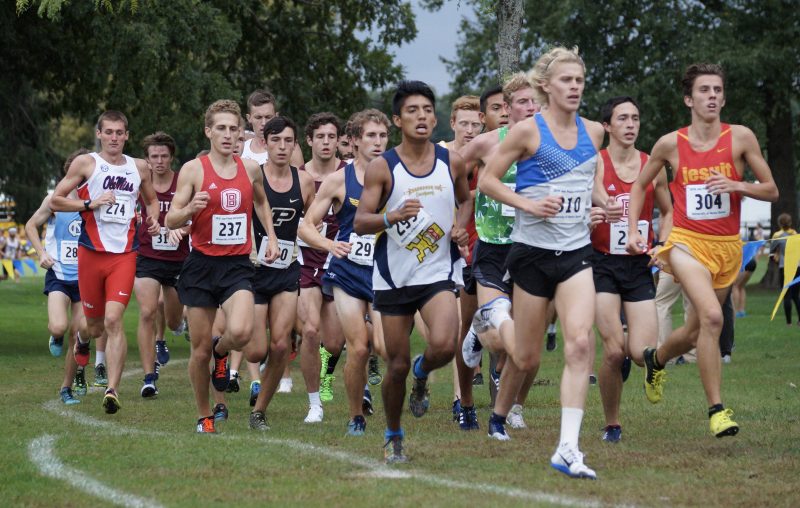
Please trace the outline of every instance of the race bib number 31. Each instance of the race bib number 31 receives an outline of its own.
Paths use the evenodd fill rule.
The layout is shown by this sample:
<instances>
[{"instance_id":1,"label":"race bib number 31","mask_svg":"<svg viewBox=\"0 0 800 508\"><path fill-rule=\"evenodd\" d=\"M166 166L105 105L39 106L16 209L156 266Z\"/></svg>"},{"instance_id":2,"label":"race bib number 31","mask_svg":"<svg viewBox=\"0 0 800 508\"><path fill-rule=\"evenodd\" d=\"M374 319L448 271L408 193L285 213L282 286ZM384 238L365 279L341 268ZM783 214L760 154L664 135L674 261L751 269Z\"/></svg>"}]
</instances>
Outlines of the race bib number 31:
<instances>
[{"instance_id":1,"label":"race bib number 31","mask_svg":"<svg viewBox=\"0 0 800 508\"><path fill-rule=\"evenodd\" d=\"M78 241L62 241L60 245L60 261L62 265L77 265L78 261L77 253L78 249Z\"/></svg>"},{"instance_id":2,"label":"race bib number 31","mask_svg":"<svg viewBox=\"0 0 800 508\"><path fill-rule=\"evenodd\" d=\"M561 196L563 200L561 207L556 216L547 219L548 222L554 223L567 224L583 222L586 218L586 212L590 204L589 194L583 189L566 188L552 187L550 195L557 196Z\"/></svg>"},{"instance_id":3,"label":"race bib number 31","mask_svg":"<svg viewBox=\"0 0 800 508\"><path fill-rule=\"evenodd\" d=\"M152 249L160 251L175 251L179 248L177 244L173 245L169 242L169 229L165 227L161 227L158 235L152 237Z\"/></svg>"},{"instance_id":4,"label":"race bib number 31","mask_svg":"<svg viewBox=\"0 0 800 508\"><path fill-rule=\"evenodd\" d=\"M246 243L248 231L247 224L247 213L223 215L214 214L212 220L212 243L218 245L238 245Z\"/></svg>"},{"instance_id":5,"label":"race bib number 31","mask_svg":"<svg viewBox=\"0 0 800 508\"><path fill-rule=\"evenodd\" d=\"M348 255L348 259L360 265L371 266L373 262L374 247L375 235L366 235L360 236L355 233L351 233L349 240L352 246L350 253Z\"/></svg>"},{"instance_id":6,"label":"race bib number 31","mask_svg":"<svg viewBox=\"0 0 800 508\"><path fill-rule=\"evenodd\" d=\"M102 206L100 210L100 219L105 222L125 224L129 223L135 213L133 200L128 196L116 196L116 202Z\"/></svg>"},{"instance_id":7,"label":"race bib number 31","mask_svg":"<svg viewBox=\"0 0 800 508\"><path fill-rule=\"evenodd\" d=\"M708 220L728 217L730 214L730 194L726 193L715 195L709 192L705 184L686 185L686 209L687 217L691 220Z\"/></svg>"},{"instance_id":8,"label":"race bib number 31","mask_svg":"<svg viewBox=\"0 0 800 508\"><path fill-rule=\"evenodd\" d=\"M625 248L628 240L628 220L623 220L618 222L610 224L610 241L609 250L610 254L619 255L624 255L628 253ZM649 228L649 222L645 220L640 220L638 223L637 229L640 235L645 238L648 238Z\"/></svg>"},{"instance_id":9,"label":"race bib number 31","mask_svg":"<svg viewBox=\"0 0 800 508\"><path fill-rule=\"evenodd\" d=\"M418 235L432 224L432 217L424 209L420 209L417 215L406 220L399 221L386 230L390 238L403 248L414 240Z\"/></svg>"}]
</instances>

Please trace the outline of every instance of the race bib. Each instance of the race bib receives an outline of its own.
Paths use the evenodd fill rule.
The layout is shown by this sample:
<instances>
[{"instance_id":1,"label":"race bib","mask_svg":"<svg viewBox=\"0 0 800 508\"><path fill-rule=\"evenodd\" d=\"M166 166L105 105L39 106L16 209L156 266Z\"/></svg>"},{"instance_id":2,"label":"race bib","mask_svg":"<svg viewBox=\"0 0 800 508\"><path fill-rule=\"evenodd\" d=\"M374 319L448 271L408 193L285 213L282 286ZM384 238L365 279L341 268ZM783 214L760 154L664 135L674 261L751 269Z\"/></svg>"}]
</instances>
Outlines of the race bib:
<instances>
[{"instance_id":1,"label":"race bib","mask_svg":"<svg viewBox=\"0 0 800 508\"><path fill-rule=\"evenodd\" d=\"M165 227L161 227L158 235L152 237L152 249L160 251L176 251L178 248L178 244L174 245L170 244L169 239L169 229Z\"/></svg>"},{"instance_id":2,"label":"race bib","mask_svg":"<svg viewBox=\"0 0 800 508\"><path fill-rule=\"evenodd\" d=\"M265 263L266 252L268 247L268 237L264 236L262 239L257 256L257 260L260 264L271 268L284 269L288 268L292 264L295 245L295 243L287 240L278 239L279 256L271 263Z\"/></svg>"},{"instance_id":3,"label":"race bib","mask_svg":"<svg viewBox=\"0 0 800 508\"><path fill-rule=\"evenodd\" d=\"M349 242L352 246L350 253L348 255L348 259L360 265L371 266L373 262L374 244L375 238L374 234L360 236L355 233L350 233Z\"/></svg>"},{"instance_id":4,"label":"race bib","mask_svg":"<svg viewBox=\"0 0 800 508\"><path fill-rule=\"evenodd\" d=\"M310 247L309 245L298 236L297 241L297 245L300 247ZM320 234L324 237L326 237L327 229L327 223L323 222L322 225L322 229L320 230ZM302 225L304 218L301 217L299 221L299 225Z\"/></svg>"},{"instance_id":5,"label":"race bib","mask_svg":"<svg viewBox=\"0 0 800 508\"><path fill-rule=\"evenodd\" d=\"M427 229L432 223L432 217L424 209L420 209L417 215L406 220L399 221L386 230L388 236L400 246L405 247L415 239L419 234Z\"/></svg>"},{"instance_id":6,"label":"race bib","mask_svg":"<svg viewBox=\"0 0 800 508\"><path fill-rule=\"evenodd\" d=\"M622 220L618 222L610 224L609 250L610 254L619 255L623 255L627 254L625 247L628 240L628 220ZM649 222L645 220L639 220L637 228L639 234L645 238L648 238L649 228Z\"/></svg>"},{"instance_id":7,"label":"race bib","mask_svg":"<svg viewBox=\"0 0 800 508\"><path fill-rule=\"evenodd\" d=\"M504 217L515 217L515 213L516 209L515 208L504 203L501 203L501 215ZM516 182L512 183L504 183L509 189L515 192L516 186Z\"/></svg>"},{"instance_id":8,"label":"race bib","mask_svg":"<svg viewBox=\"0 0 800 508\"><path fill-rule=\"evenodd\" d=\"M212 243L218 245L236 245L245 244L247 239L247 213L239 213L241 214L221 215L215 214L212 218Z\"/></svg>"},{"instance_id":9,"label":"race bib","mask_svg":"<svg viewBox=\"0 0 800 508\"><path fill-rule=\"evenodd\" d=\"M563 199L560 210L555 217L545 219L552 223L567 224L584 222L586 218L586 212L590 204L589 193L584 189L552 187L549 195L561 196Z\"/></svg>"},{"instance_id":10,"label":"race bib","mask_svg":"<svg viewBox=\"0 0 800 508\"><path fill-rule=\"evenodd\" d=\"M730 216L730 193L724 193L716 195L709 192L705 184L694 184L692 185L686 185L686 209L687 217L691 220L707 220L723 218Z\"/></svg>"},{"instance_id":11,"label":"race bib","mask_svg":"<svg viewBox=\"0 0 800 508\"><path fill-rule=\"evenodd\" d=\"M78 241L62 241L60 245L60 263L63 265L78 265Z\"/></svg>"},{"instance_id":12,"label":"race bib","mask_svg":"<svg viewBox=\"0 0 800 508\"><path fill-rule=\"evenodd\" d=\"M125 224L129 223L133 217L135 212L133 200L130 196L124 195L118 195L116 199L115 203L103 205L100 210L100 220L107 222Z\"/></svg>"}]
</instances>

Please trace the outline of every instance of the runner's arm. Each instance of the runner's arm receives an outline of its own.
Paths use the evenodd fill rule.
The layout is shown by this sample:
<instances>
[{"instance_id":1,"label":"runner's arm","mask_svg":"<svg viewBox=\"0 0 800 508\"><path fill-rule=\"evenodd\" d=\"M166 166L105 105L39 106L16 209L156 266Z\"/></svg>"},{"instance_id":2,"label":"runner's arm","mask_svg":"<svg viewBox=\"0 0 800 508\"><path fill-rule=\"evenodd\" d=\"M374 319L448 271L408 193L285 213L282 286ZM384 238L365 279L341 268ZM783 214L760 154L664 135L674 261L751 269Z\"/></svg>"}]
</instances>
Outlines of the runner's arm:
<instances>
[{"instance_id":1,"label":"runner's arm","mask_svg":"<svg viewBox=\"0 0 800 508\"><path fill-rule=\"evenodd\" d=\"M50 200L50 208L54 211L75 212L85 211L84 200L69 198L68 195L84 181L89 178L94 167L94 160L89 154L84 154L75 158L72 162L64 178L58 183ZM94 209L101 205L109 202L107 194L111 194L113 197L113 192L109 192L103 194L100 199L92 200L89 208Z\"/></svg>"},{"instance_id":2,"label":"runner's arm","mask_svg":"<svg viewBox=\"0 0 800 508\"><path fill-rule=\"evenodd\" d=\"M387 229L384 219L384 213L376 213L385 201L384 196L388 196L390 175L387 161L382 157L377 157L370 162L365 173L364 187L354 219L354 230L359 235L378 233ZM398 221L392 212L386 212L386 218L391 225Z\"/></svg>"},{"instance_id":3,"label":"runner's arm","mask_svg":"<svg viewBox=\"0 0 800 508\"><path fill-rule=\"evenodd\" d=\"M276 260L280 252L277 239L272 220L272 212L263 183L263 174L259 165L254 161L245 159L243 161L252 185L253 193L253 201L254 209L259 220L264 227L268 237L268 247L264 259L266 263L270 263Z\"/></svg>"},{"instance_id":4,"label":"runner's arm","mask_svg":"<svg viewBox=\"0 0 800 508\"><path fill-rule=\"evenodd\" d=\"M666 171L664 167L668 162L668 156L676 147L675 135L668 134L659 139L654 146L650 156L641 172L631 187L631 191L628 214L628 241L626 249L629 254L636 255L648 252L647 241L639 234L637 225L642 209L647 186L651 184L660 172Z\"/></svg>"},{"instance_id":5,"label":"runner's arm","mask_svg":"<svg viewBox=\"0 0 800 508\"><path fill-rule=\"evenodd\" d=\"M151 236L159 234L160 230L160 225L158 221L160 213L160 205L155 191L152 184L152 173L147 163L141 159L134 159L141 178L140 193L145 204L148 218L147 231Z\"/></svg>"},{"instance_id":6,"label":"runner's arm","mask_svg":"<svg viewBox=\"0 0 800 508\"><path fill-rule=\"evenodd\" d=\"M666 171L659 171L656 177L654 185L654 196L656 205L660 211L659 226L659 232L658 241L662 243L666 241L672 228L673 222L673 211L672 200L667 181Z\"/></svg>"},{"instance_id":7,"label":"runner's arm","mask_svg":"<svg viewBox=\"0 0 800 508\"><path fill-rule=\"evenodd\" d=\"M201 188L196 181L199 175L199 171L197 159L185 163L178 174L178 180L176 186L176 191L165 219L165 226L171 229L177 229L185 226L191 219L195 213L203 209L207 205L208 199L208 193L199 191L195 192L196 188Z\"/></svg>"},{"instance_id":8,"label":"runner's arm","mask_svg":"<svg viewBox=\"0 0 800 508\"><path fill-rule=\"evenodd\" d=\"M337 171L324 179L313 201L306 211L304 219L298 231L298 236L312 248L328 251L337 257L342 257L350 252L350 244L328 239L321 234L315 225L321 222L337 197L340 202L344 199L344 171ZM309 178L313 193L313 181Z\"/></svg>"},{"instance_id":9,"label":"runner's arm","mask_svg":"<svg viewBox=\"0 0 800 508\"><path fill-rule=\"evenodd\" d=\"M37 210L26 223L24 228L27 237L33 247L36 251L40 261L41 268L49 269L54 263L54 261L44 248L40 240L39 229L52 215L53 213L49 206L50 196L46 196Z\"/></svg>"}]
</instances>

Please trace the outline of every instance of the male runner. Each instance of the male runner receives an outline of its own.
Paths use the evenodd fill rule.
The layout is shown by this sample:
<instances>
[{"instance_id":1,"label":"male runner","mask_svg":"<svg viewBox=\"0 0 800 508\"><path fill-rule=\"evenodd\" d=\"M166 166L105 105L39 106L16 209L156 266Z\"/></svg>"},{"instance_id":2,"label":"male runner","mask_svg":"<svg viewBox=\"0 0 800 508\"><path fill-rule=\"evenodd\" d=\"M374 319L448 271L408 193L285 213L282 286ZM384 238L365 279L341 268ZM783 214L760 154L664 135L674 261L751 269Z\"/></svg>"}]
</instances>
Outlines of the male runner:
<instances>
[{"instance_id":1,"label":"male runner","mask_svg":"<svg viewBox=\"0 0 800 508\"><path fill-rule=\"evenodd\" d=\"M369 333L364 317L368 312L373 316L372 323L380 323L373 310L372 272L374 248L374 234L360 236L353 231L353 221L361 196L367 165L384 152L388 141L389 120L381 111L369 109L354 114L349 123L351 136L355 151L355 160L343 169L328 176L322 184L299 232L304 241L314 248L327 250L333 257L323 278L323 283L333 286L334 303L347 345L347 360L345 366L345 384L349 405L350 418L347 433L352 436L360 436L364 434L366 426L364 415L366 368L369 355ZM338 230L336 241L327 239L314 227L332 207L336 215ZM374 326L373 340L377 351L382 357L384 352L381 326Z\"/></svg>"},{"instance_id":2,"label":"male runner","mask_svg":"<svg viewBox=\"0 0 800 508\"><path fill-rule=\"evenodd\" d=\"M601 223L592 231L591 238L594 251L592 262L594 281L597 293L595 322L603 342L603 357L599 373L599 385L606 421L602 440L608 442L619 442L622 435L619 417L622 384L627 378L632 361L643 367L642 350L656 345L658 334L655 290L649 257L643 254L631 256L625 250L628 231L628 221L625 212L628 208L631 186L638 176L647 159L647 154L636 149L635 144L639 132L640 114L638 105L632 97L623 96L610 98L601 108L603 127L609 135L609 143L606 149L601 150L598 162L598 177L609 196L623 205L623 218L615 224ZM644 207L638 223L639 230L646 234L648 245L653 243L653 213L654 201L660 211L659 239L662 243L668 236L672 221L672 206L665 173L659 173L654 184L648 185ZM627 326L627 342L620 315L624 311Z\"/></svg>"},{"instance_id":3,"label":"male runner","mask_svg":"<svg viewBox=\"0 0 800 508\"><path fill-rule=\"evenodd\" d=\"M466 335L461 349L467 366L476 366L480 360L482 347L476 332L483 332L481 339L492 351L510 354L514 348L515 338L514 323L509 313L511 305L511 285L506 276L506 259L511 248L511 233L514 222L514 209L492 199L478 189L476 193L475 219L479 240L475 247L473 263L473 275L477 281L479 310L475 315L474 325ZM509 114L509 125L484 133L467 146L461 153L467 162L478 161L485 163L507 136L510 127L532 116L539 110L531 84L522 72L511 76L504 84L502 90L502 100ZM523 405L538 370L538 363L531 371L523 372L512 362L505 362L500 375L498 396L488 425L488 437L503 441L511 439L504 428L506 423L517 429L526 427L522 413ZM517 165L512 163L501 180L508 188L515 188Z\"/></svg>"},{"instance_id":4,"label":"male runner","mask_svg":"<svg viewBox=\"0 0 800 508\"><path fill-rule=\"evenodd\" d=\"M152 237L142 230L138 232L140 246L137 257L134 287L139 308L139 319L137 337L144 378L140 393L142 397L147 398L157 395L156 378L156 359L159 365L166 365L169 360L169 352L163 335L155 335L160 296L163 294L163 315L170 330L179 330L183 322L183 306L180 302L175 288L183 263L189 252L188 237L188 226L171 230L163 225L176 191L177 175L172 169L175 147L174 139L166 133L159 131L144 138L142 144L146 159L152 171L152 183L158 197L159 207L158 221L160 228L159 234ZM142 206L142 218L146 221L148 216L146 209Z\"/></svg>"},{"instance_id":5,"label":"male runner","mask_svg":"<svg viewBox=\"0 0 800 508\"><path fill-rule=\"evenodd\" d=\"M458 308L455 300L453 264L460 256L453 240L465 246L469 238L465 229L471 210L462 206L456 224L456 207L470 199L465 166L461 156L429 141L436 123L434 94L427 85L419 81L404 81L399 84L392 103L393 123L402 133L402 143L371 162L366 172L365 185L354 221L356 235L377 234L373 272L374 306L381 314L387 358L387 370L383 385L383 399L387 421L385 455L386 463L407 462L403 449L403 430L400 424L406 380L410 366L410 338L415 314L419 310L428 330L426 351L413 361L413 386L408 405L414 417L422 417L429 407L428 373L451 362L458 333Z\"/></svg>"},{"instance_id":6,"label":"male runner","mask_svg":"<svg viewBox=\"0 0 800 508\"><path fill-rule=\"evenodd\" d=\"M117 393L127 351L127 344L122 321L133 288L138 242L135 208L140 192L148 218L142 225L151 236L161 231L156 218L159 208L157 197L151 182L150 170L146 162L123 154L123 149L129 135L127 118L119 111L106 111L98 118L96 134L101 146L101 151L78 156L73 161L66 175L56 187L50 203L51 210L66 212L80 211L83 223L78 248L78 279L89 338L107 334L108 384L103 401L103 406L107 414L115 414L121 407ZM86 366L89 358L89 341L83 342L78 334L74 355L79 366ZM76 187L78 199L67 197Z\"/></svg>"},{"instance_id":7,"label":"male runner","mask_svg":"<svg viewBox=\"0 0 800 508\"><path fill-rule=\"evenodd\" d=\"M248 112L245 117L252 127L254 136L245 140L240 158L255 160L260 165L265 164L268 158L265 139L263 137L264 127L269 120L280 115L277 108L275 96L267 90L257 89L249 95L247 102ZM291 162L295 165L303 163L302 151L297 143L293 149Z\"/></svg>"},{"instance_id":8,"label":"male runner","mask_svg":"<svg viewBox=\"0 0 800 508\"><path fill-rule=\"evenodd\" d=\"M243 351L249 362L257 364L267 358L266 368L260 376L261 386L250 416L250 428L257 430L267 430L266 410L274 395L289 359L291 347L291 334L295 321L300 275L300 266L296 259L297 230L301 216L307 209L314 197L313 181L308 173L299 171L290 165L290 159L297 135L297 126L287 117L275 117L265 124L263 135L267 142L268 160L263 167L262 183L272 210L272 219L280 253L273 262L264 261L268 233L257 218L253 218L253 235L256 265L253 286L255 297L255 325L252 339ZM269 341L267 337L267 325L270 331Z\"/></svg>"},{"instance_id":9,"label":"male runner","mask_svg":"<svg viewBox=\"0 0 800 508\"><path fill-rule=\"evenodd\" d=\"M74 395L71 387L77 370L73 352L75 337L81 329L86 336L86 325L80 300L77 259L78 241L81 229L81 220L79 212L54 212L49 208L51 197L47 195L25 226L25 234L38 254L40 266L47 270L44 290L48 303L48 328L50 332L49 347L51 354L56 357L60 356L63 348L64 336L68 335L69 346L65 359L63 382L59 394L62 402L68 405L76 404L80 402ZM75 157L89 153L87 149L80 149L69 156L64 164L63 173L65 174ZM47 222L47 228L44 248L40 240L39 228ZM69 197L77 198L74 190ZM83 380L84 391L86 386Z\"/></svg>"},{"instance_id":10,"label":"male runner","mask_svg":"<svg viewBox=\"0 0 800 508\"><path fill-rule=\"evenodd\" d=\"M674 170L674 178L670 186L674 201L673 227L665 245L655 251L656 263L678 279L691 303L684 326L674 331L658 349L646 348L644 355L646 368L645 387L648 400L656 404L662 397L666 363L696 347L697 361L709 408L708 413L710 430L716 437L733 436L739 431L738 424L731 419L732 411L723 407L721 395L721 361L719 338L723 323L722 305L737 277L741 265L740 204L742 196L765 201L777 201L778 191L754 133L745 126L724 124L720 120L720 112L725 104L724 71L718 64L699 63L688 66L682 81L684 102L691 112L691 124L660 138L655 145L650 158L632 188L629 216L628 253L643 253L647 251L646 239L634 226L643 210L645 190L668 163ZM742 182L745 165L750 167L758 183Z\"/></svg>"},{"instance_id":11,"label":"male runner","mask_svg":"<svg viewBox=\"0 0 800 508\"><path fill-rule=\"evenodd\" d=\"M561 382L561 434L558 447L551 459L551 466L571 477L596 479L596 473L584 464L578 441L593 359L594 343L592 328L594 317L595 293L591 269L590 222L590 202L602 203L618 220L622 206L610 203L602 187L595 185L597 152L604 132L601 124L583 119L577 115L584 86L585 67L576 49L556 47L540 57L529 75L536 101L542 106L543 112L516 124L491 158L479 183L479 191L516 209L511 239L513 243L507 259L508 268L513 284L515 342L510 353L514 363L522 372L534 369L539 365L545 328L548 301L554 298L564 334L565 365ZM513 191L501 181L510 165L517 161L516 187Z\"/></svg>"},{"instance_id":12,"label":"male runner","mask_svg":"<svg viewBox=\"0 0 800 508\"><path fill-rule=\"evenodd\" d=\"M192 347L189 365L189 372L199 416L196 429L198 433L215 433L214 421L209 402L209 378L217 391L224 391L229 383L228 354L230 350L243 348L251 339L254 316L254 302L252 288L253 267L249 259L251 248L251 218L254 211L270 236L264 257L267 262L275 261L279 253L271 218L272 213L264 191L263 176L256 161L241 159L232 153L240 127L240 108L234 101L218 100L210 105L205 114L205 135L210 141L210 154L185 163L179 174L176 192L166 219L166 226L171 229L183 227L191 220L192 251L185 261L179 278L178 291L181 302L187 306ZM218 307L224 313L226 324L224 335L212 337L211 330ZM213 356L215 369L209 374L208 366Z\"/></svg>"},{"instance_id":13,"label":"male runner","mask_svg":"<svg viewBox=\"0 0 800 508\"><path fill-rule=\"evenodd\" d=\"M300 294L298 304L298 317L302 324L302 339L300 363L310 402L309 418L321 420L323 414L316 412L321 408L311 402L319 395L323 403L333 400L332 387L334 377L332 373L342 349L344 338L332 297L323 295L322 277L327 265L328 251L314 249L301 242L301 267ZM341 121L331 113L316 113L310 117L305 128L306 141L311 149L312 158L299 169L311 175L317 190L326 178L345 166L345 162L336 157L337 142L341 134ZM337 225L335 216L330 210L321 221L322 233L330 240L336 239ZM320 354L328 356L326 372L321 372ZM323 349L319 347L324 342Z\"/></svg>"}]
</instances>

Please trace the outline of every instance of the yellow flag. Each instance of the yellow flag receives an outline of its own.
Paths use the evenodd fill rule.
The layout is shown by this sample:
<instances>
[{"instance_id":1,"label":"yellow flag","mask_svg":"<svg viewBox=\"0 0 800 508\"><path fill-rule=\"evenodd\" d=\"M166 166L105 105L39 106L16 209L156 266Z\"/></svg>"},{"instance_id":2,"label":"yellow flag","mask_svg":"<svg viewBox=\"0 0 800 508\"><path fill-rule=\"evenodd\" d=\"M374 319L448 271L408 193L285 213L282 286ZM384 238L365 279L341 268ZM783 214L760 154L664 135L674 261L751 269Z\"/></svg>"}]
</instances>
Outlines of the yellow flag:
<instances>
[{"instance_id":1,"label":"yellow flag","mask_svg":"<svg viewBox=\"0 0 800 508\"><path fill-rule=\"evenodd\" d=\"M772 313L771 320L774 319L776 313L788 289L786 285L794 279L797 270L798 262L800 262L800 235L796 234L788 237L786 241L784 256L784 273L783 288L776 303Z\"/></svg>"},{"instance_id":2,"label":"yellow flag","mask_svg":"<svg viewBox=\"0 0 800 508\"><path fill-rule=\"evenodd\" d=\"M12 260L4 259L2 261L2 265L6 270L9 275L9 277L13 279L15 277L14 273L15 273Z\"/></svg>"}]
</instances>

